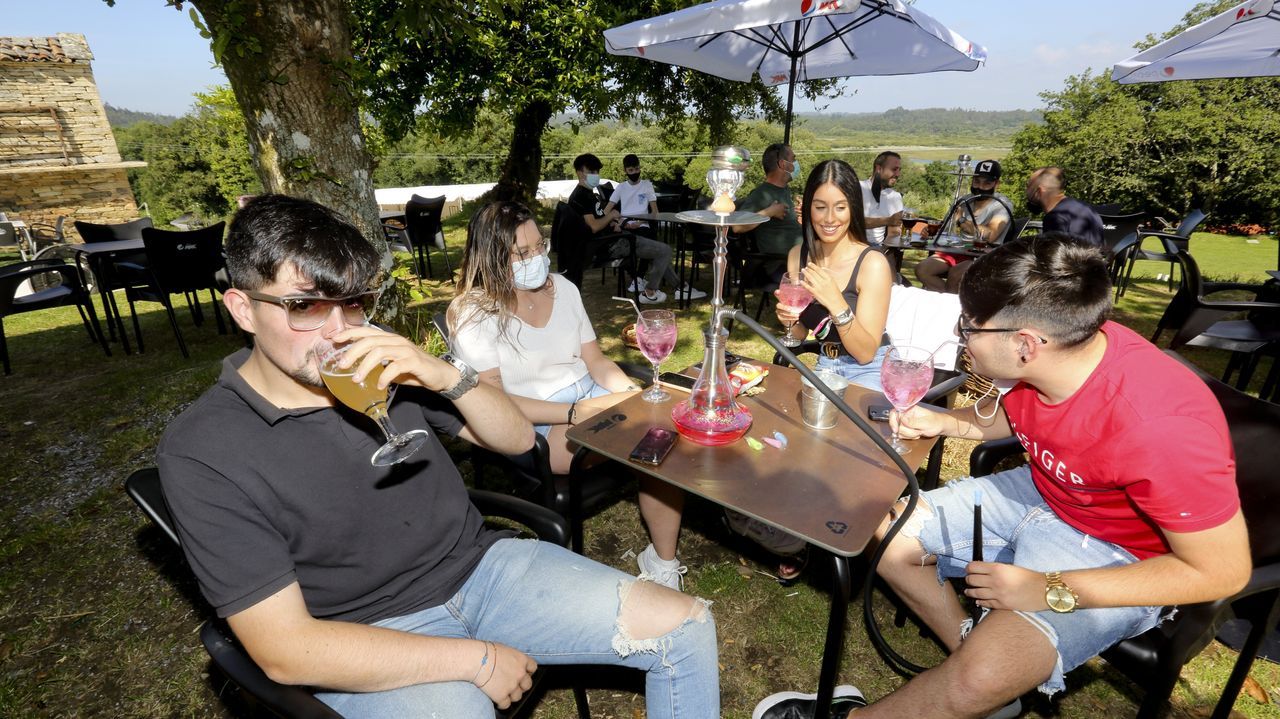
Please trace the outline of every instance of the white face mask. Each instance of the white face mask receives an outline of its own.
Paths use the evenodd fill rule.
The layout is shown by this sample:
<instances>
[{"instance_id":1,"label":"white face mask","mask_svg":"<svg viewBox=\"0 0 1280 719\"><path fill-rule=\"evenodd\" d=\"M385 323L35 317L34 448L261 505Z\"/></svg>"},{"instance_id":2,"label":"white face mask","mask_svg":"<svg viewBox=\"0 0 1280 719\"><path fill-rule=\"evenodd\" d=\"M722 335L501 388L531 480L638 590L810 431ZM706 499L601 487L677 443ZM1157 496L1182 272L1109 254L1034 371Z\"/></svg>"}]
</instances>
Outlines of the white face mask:
<instances>
[{"instance_id":1,"label":"white face mask","mask_svg":"<svg viewBox=\"0 0 1280 719\"><path fill-rule=\"evenodd\" d=\"M544 253L540 253L536 256L512 263L515 284L517 288L524 290L535 290L545 285L549 274L550 258Z\"/></svg>"},{"instance_id":2,"label":"white face mask","mask_svg":"<svg viewBox=\"0 0 1280 719\"><path fill-rule=\"evenodd\" d=\"M991 382L992 388L988 390L975 401L974 406L974 411L977 417L983 420L988 421L995 417L1001 398L1010 391L1018 384L1018 380L998 379ZM989 416L982 413L981 404L982 400L991 395L994 392L996 396L992 402Z\"/></svg>"}]
</instances>

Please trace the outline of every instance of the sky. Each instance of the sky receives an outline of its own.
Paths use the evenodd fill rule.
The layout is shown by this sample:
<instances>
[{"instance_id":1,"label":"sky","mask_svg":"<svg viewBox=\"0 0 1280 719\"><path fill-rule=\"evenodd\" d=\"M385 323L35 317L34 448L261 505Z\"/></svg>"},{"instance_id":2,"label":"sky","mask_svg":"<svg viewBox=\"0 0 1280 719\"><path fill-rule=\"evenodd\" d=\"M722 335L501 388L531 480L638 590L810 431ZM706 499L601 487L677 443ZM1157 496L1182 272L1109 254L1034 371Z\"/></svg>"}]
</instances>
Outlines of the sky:
<instances>
[{"instance_id":1,"label":"sky","mask_svg":"<svg viewBox=\"0 0 1280 719\"><path fill-rule=\"evenodd\" d=\"M1133 44L1151 33L1163 33L1177 23L1194 4L1194 0L1075 0L1071 2L1038 2L1034 0L919 0L913 5L989 51L987 65L971 73L946 72L923 75L845 80L843 97L812 104L797 100L797 112L879 112L899 106L907 108L941 107L986 110L1035 109L1043 106L1039 92L1062 89L1064 79L1090 68L1096 73L1108 71L1111 65L1134 54ZM189 5L180 13L159 0L119 0L109 9L103 0L0 0L0 34L7 36L44 36L63 32L84 33L95 57L93 69L103 101L121 108L173 115L185 114L192 106L192 94L226 81L222 71L214 67L207 40L201 38L188 15Z\"/></svg>"}]
</instances>

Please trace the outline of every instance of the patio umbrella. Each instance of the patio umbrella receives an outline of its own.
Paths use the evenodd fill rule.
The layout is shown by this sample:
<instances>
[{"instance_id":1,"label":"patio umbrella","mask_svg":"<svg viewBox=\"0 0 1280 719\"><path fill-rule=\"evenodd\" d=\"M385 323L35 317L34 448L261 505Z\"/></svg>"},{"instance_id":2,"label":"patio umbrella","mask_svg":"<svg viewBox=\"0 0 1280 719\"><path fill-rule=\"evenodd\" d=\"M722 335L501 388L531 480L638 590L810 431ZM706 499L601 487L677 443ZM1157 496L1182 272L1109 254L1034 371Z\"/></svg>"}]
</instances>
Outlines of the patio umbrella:
<instances>
[{"instance_id":1,"label":"patio umbrella","mask_svg":"<svg viewBox=\"0 0 1280 719\"><path fill-rule=\"evenodd\" d=\"M900 0L717 0L604 31L608 52L616 55L635 56L688 68L736 81L750 81L756 74L768 86L789 83L784 139L788 143L796 82L837 77L912 74L947 70L972 71L986 60L986 49L965 39L921 11L904 5Z\"/></svg>"},{"instance_id":2,"label":"patio umbrella","mask_svg":"<svg viewBox=\"0 0 1280 719\"><path fill-rule=\"evenodd\" d=\"M1280 8L1274 7L1274 0L1249 0L1115 65L1111 79L1123 84L1217 78L1236 78L1280 75Z\"/></svg>"}]
</instances>

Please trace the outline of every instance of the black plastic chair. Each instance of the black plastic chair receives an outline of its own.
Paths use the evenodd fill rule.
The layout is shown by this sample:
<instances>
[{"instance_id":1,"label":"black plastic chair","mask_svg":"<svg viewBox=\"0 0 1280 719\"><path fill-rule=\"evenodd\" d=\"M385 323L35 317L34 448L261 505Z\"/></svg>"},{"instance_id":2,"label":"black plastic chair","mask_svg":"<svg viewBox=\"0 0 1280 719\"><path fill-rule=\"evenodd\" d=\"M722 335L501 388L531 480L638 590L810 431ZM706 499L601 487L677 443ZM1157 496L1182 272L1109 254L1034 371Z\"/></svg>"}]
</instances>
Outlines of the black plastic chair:
<instances>
[{"instance_id":1,"label":"black plastic chair","mask_svg":"<svg viewBox=\"0 0 1280 719\"><path fill-rule=\"evenodd\" d=\"M55 258L16 263L0 267L0 353L5 375L11 374L11 366L2 318L12 315L64 306L75 305L91 340L100 343L107 356L111 354L88 292L81 283L79 270ZM18 294L30 287L30 293Z\"/></svg>"},{"instance_id":2,"label":"black plastic chair","mask_svg":"<svg viewBox=\"0 0 1280 719\"><path fill-rule=\"evenodd\" d=\"M228 626L220 619L205 621L200 631L201 640L213 662L224 675L247 695L277 716L293 719L341 719L341 715L316 698L304 687L277 683L267 676L235 639ZM562 517L549 510L511 496L471 489L469 493L471 501L484 516L504 518L515 521L532 531L540 540L565 546L568 541L568 531ZM134 472L126 479L125 490L148 518L177 546L180 542L164 497L157 468L149 467ZM517 704L497 716L509 719L527 716L536 704L531 699L537 695L538 684L544 672L541 668L534 676L534 685ZM585 689L575 683L573 690L580 719L590 719Z\"/></svg>"},{"instance_id":3,"label":"black plastic chair","mask_svg":"<svg viewBox=\"0 0 1280 719\"><path fill-rule=\"evenodd\" d=\"M1280 303L1254 300L1233 301L1207 299L1211 295L1224 291L1243 290L1258 294L1262 289L1262 285L1232 282L1204 283L1196 261L1185 251L1178 251L1174 257L1182 268L1181 285L1158 322L1151 339L1154 344L1167 329L1175 332L1168 349L1177 350L1183 346L1204 347L1228 351L1232 354L1222 379L1225 383L1236 370L1241 371L1236 387L1242 390L1247 387L1257 363L1257 354L1271 351L1280 344ZM1245 319L1227 320L1222 318L1240 312L1250 312Z\"/></svg>"},{"instance_id":4,"label":"black plastic chair","mask_svg":"<svg viewBox=\"0 0 1280 719\"><path fill-rule=\"evenodd\" d=\"M452 278L453 274L442 228L442 215L446 197L425 198L414 194L405 205L405 220L404 233L416 258L419 277L433 277L433 270L431 264L430 247L439 249L443 257L448 278Z\"/></svg>"},{"instance_id":5,"label":"black plastic chair","mask_svg":"<svg viewBox=\"0 0 1280 719\"><path fill-rule=\"evenodd\" d=\"M151 217L144 217L126 223L110 224L101 224L75 220L74 225L82 240L87 243L106 242L125 240L142 239L142 229L154 227Z\"/></svg>"},{"instance_id":6,"label":"black plastic chair","mask_svg":"<svg viewBox=\"0 0 1280 719\"><path fill-rule=\"evenodd\" d=\"M1154 719L1166 704L1184 665L1204 649L1233 609L1237 618L1249 620L1251 628L1212 716L1216 719L1227 718L1262 642L1280 618L1280 478L1275 468L1280 465L1280 405L1254 398L1212 378L1175 353L1168 353L1195 372L1212 390L1222 406L1228 424L1237 462L1237 484L1247 525L1253 564L1252 576L1244 590L1226 599L1178 607L1175 615L1142 635L1122 641L1100 656L1147 691L1138 713L1138 719ZM1023 449L1015 437L980 444L970 455L970 473L975 476L989 475L1000 460L1022 453Z\"/></svg>"},{"instance_id":7,"label":"black plastic chair","mask_svg":"<svg viewBox=\"0 0 1280 719\"><path fill-rule=\"evenodd\" d=\"M1127 263L1130 255L1138 246L1138 232L1147 215L1143 212L1126 214L1108 214L1098 213L1103 225L1103 249L1108 259L1110 277L1116 293L1116 300L1120 295L1120 282L1121 274Z\"/></svg>"},{"instance_id":8,"label":"black plastic chair","mask_svg":"<svg viewBox=\"0 0 1280 719\"><path fill-rule=\"evenodd\" d=\"M170 294L183 293L196 325L203 323L198 294L199 290L208 290L211 308L216 320L219 334L225 334L226 330L216 296L219 286L217 274L225 265L222 246L225 223L220 222L209 227L185 232L176 232L146 228L142 230L146 256L145 266L130 262L115 262L122 275L134 278L125 288L139 352L145 351L135 304L139 301L157 302L163 305L183 356L190 357L170 299Z\"/></svg>"},{"instance_id":9,"label":"black plastic chair","mask_svg":"<svg viewBox=\"0 0 1280 719\"><path fill-rule=\"evenodd\" d=\"M1177 255L1179 251L1189 252L1189 239L1193 231L1206 219L1207 215L1199 209L1194 209L1185 216L1173 232L1138 230L1137 245L1130 250L1124 276L1120 283L1118 296L1123 296L1131 280L1132 272L1137 261L1148 261L1167 262L1170 268L1168 282L1168 290L1173 291L1173 271L1177 261ZM1162 251L1142 250L1142 243L1148 238L1157 238L1161 243Z\"/></svg>"},{"instance_id":10,"label":"black plastic chair","mask_svg":"<svg viewBox=\"0 0 1280 719\"><path fill-rule=\"evenodd\" d=\"M585 269L610 266L615 262L609 252L616 241L627 240L630 244L629 253L620 260L627 271L618 273L616 295L626 295L625 276L638 277L638 260L636 254L636 236L627 232L593 233L581 216L564 201L557 203L553 220L551 236L551 249L556 253L558 271L581 289ZM633 294L638 300L639 292L633 283Z\"/></svg>"}]
</instances>

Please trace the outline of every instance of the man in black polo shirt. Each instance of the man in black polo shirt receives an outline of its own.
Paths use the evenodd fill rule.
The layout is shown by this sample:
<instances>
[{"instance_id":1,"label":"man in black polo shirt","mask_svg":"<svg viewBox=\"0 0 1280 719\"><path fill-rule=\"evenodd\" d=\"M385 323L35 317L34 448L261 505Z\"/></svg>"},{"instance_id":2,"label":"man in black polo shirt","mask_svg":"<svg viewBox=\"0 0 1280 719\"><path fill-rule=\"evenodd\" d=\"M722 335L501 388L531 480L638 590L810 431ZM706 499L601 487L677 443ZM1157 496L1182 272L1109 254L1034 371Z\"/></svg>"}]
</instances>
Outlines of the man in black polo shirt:
<instances>
[{"instance_id":1,"label":"man in black polo shirt","mask_svg":"<svg viewBox=\"0 0 1280 719\"><path fill-rule=\"evenodd\" d=\"M1090 205L1064 195L1065 177L1061 167L1050 166L1034 170L1028 181L1026 191L1027 208L1033 214L1044 212L1043 233L1055 232L1069 235L1100 248L1104 245L1102 220Z\"/></svg>"},{"instance_id":2,"label":"man in black polo shirt","mask_svg":"<svg viewBox=\"0 0 1280 719\"><path fill-rule=\"evenodd\" d=\"M617 664L645 670L649 716L719 716L714 624L704 602L619 572L557 547L486 530L436 432L445 432L505 454L525 452L533 442L533 428L501 391L477 382L475 372L457 360L433 357L408 340L365 324L381 257L351 224L315 202L269 194L249 202L232 223L226 250L232 283L223 300L239 327L254 335L254 347L227 357L219 381L171 424L158 449L161 478L182 544L203 593L265 673L278 682L316 687L318 697L345 716L491 716L523 695L538 662ZM385 441L375 421L336 402L319 377L318 356L335 345L347 345L346 361L361 382L381 364L378 387L397 386L389 417L399 431L426 430L426 444L405 461L388 467L372 467L369 457Z\"/></svg>"}]
</instances>

